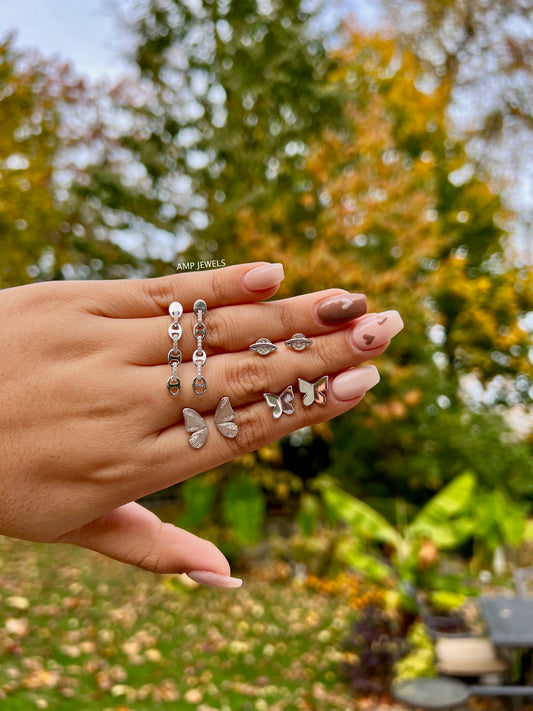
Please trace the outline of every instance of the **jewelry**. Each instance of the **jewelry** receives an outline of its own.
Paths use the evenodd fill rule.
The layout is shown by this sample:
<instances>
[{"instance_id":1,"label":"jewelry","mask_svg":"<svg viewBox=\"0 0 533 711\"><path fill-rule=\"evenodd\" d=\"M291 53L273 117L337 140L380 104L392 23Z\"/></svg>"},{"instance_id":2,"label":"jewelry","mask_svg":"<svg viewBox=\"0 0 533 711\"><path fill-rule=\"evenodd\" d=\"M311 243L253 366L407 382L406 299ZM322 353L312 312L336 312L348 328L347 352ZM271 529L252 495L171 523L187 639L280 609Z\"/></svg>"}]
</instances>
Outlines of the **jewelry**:
<instances>
[{"instance_id":1,"label":"jewelry","mask_svg":"<svg viewBox=\"0 0 533 711\"><path fill-rule=\"evenodd\" d=\"M202 368L206 362L206 354L202 347L203 341L206 335L206 326L203 319L207 311L207 307L204 300L199 299L194 302L193 310L197 318L197 322L194 326L193 330L193 334L197 341L197 348L192 357L192 360L197 369L197 374L193 381L192 387L193 391L196 395L202 395L206 390L207 385L205 379L202 375Z\"/></svg>"},{"instance_id":2,"label":"jewelry","mask_svg":"<svg viewBox=\"0 0 533 711\"><path fill-rule=\"evenodd\" d=\"M268 338L259 338L255 343L249 346L249 349L263 356L268 355L272 352L277 351L277 346L271 342Z\"/></svg>"},{"instance_id":3,"label":"jewelry","mask_svg":"<svg viewBox=\"0 0 533 711\"><path fill-rule=\"evenodd\" d=\"M296 333L289 339L285 341L285 345L290 348L294 349L296 351L302 351L313 343L312 339L308 338L302 333Z\"/></svg>"},{"instance_id":4,"label":"jewelry","mask_svg":"<svg viewBox=\"0 0 533 711\"><path fill-rule=\"evenodd\" d=\"M183 307L179 302L175 301L170 304L169 309L169 313L173 320L172 324L168 327L168 333L173 342L173 347L168 353L168 362L172 369L172 373L167 381L167 389L171 396L175 396L179 394L181 387L180 381L177 375L177 369L181 362L182 358L182 354L178 347L179 340L182 334L182 327L179 323L179 319L183 312Z\"/></svg>"},{"instance_id":5,"label":"jewelry","mask_svg":"<svg viewBox=\"0 0 533 711\"><path fill-rule=\"evenodd\" d=\"M328 388L328 375L322 377L314 383L309 382L298 377L299 390L303 397L303 402L304 406L310 406L315 402L321 405L326 405L326 392Z\"/></svg>"},{"instance_id":6,"label":"jewelry","mask_svg":"<svg viewBox=\"0 0 533 711\"><path fill-rule=\"evenodd\" d=\"M198 449L202 447L207 440L208 434L207 425L205 419L196 411L190 408L184 408L182 412L186 431L191 434L188 441L191 447Z\"/></svg>"},{"instance_id":7,"label":"jewelry","mask_svg":"<svg viewBox=\"0 0 533 711\"><path fill-rule=\"evenodd\" d=\"M279 396L271 393L265 393L264 397L268 405L272 408L272 412L274 419L280 418L282 414L291 415L294 413L294 407L292 404L294 397L293 389L292 385L284 389Z\"/></svg>"},{"instance_id":8,"label":"jewelry","mask_svg":"<svg viewBox=\"0 0 533 711\"><path fill-rule=\"evenodd\" d=\"M222 397L217 406L214 419L216 427L223 436L229 438L234 438L238 433L238 425L234 422L235 414L228 397Z\"/></svg>"}]
</instances>

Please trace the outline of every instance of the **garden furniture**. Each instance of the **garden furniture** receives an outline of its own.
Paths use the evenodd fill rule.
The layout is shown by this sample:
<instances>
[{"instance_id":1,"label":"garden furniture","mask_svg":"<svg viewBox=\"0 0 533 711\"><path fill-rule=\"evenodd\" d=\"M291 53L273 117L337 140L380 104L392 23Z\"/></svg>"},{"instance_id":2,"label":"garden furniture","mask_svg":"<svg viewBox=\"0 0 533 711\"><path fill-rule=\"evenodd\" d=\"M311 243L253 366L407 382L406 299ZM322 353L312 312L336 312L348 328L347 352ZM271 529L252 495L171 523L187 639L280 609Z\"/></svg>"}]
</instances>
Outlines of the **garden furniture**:
<instances>
[{"instance_id":1,"label":"garden furniture","mask_svg":"<svg viewBox=\"0 0 533 711\"><path fill-rule=\"evenodd\" d=\"M398 682L392 685L391 692L394 699L412 708L418 708L430 711L438 711L457 708L465 705L471 695L468 685L459 680L443 677L421 677Z\"/></svg>"},{"instance_id":2,"label":"garden furniture","mask_svg":"<svg viewBox=\"0 0 533 711\"><path fill-rule=\"evenodd\" d=\"M533 567L519 567L514 569L513 573L513 577L517 594L519 597L524 598L533 597Z\"/></svg>"}]
</instances>

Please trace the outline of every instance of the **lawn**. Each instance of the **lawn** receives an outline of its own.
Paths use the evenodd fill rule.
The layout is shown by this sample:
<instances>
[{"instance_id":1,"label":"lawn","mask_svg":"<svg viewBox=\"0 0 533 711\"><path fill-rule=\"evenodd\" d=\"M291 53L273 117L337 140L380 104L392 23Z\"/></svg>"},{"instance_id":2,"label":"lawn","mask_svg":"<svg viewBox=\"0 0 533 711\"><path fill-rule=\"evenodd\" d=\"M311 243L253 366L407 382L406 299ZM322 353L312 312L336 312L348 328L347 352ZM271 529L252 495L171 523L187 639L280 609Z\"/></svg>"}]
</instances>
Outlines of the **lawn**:
<instances>
[{"instance_id":1,"label":"lawn","mask_svg":"<svg viewBox=\"0 0 533 711\"><path fill-rule=\"evenodd\" d=\"M242 589L221 591L185 584L181 576L157 576L71 546L47 546L0 538L1 617L0 622L0 704L4 711L52 708L56 711L145 711L160 708L212 711L344 710L356 707L353 696L338 676L339 642L347 633L353 612L342 595L326 596L289 578L279 581L267 571L246 574Z\"/></svg>"}]
</instances>

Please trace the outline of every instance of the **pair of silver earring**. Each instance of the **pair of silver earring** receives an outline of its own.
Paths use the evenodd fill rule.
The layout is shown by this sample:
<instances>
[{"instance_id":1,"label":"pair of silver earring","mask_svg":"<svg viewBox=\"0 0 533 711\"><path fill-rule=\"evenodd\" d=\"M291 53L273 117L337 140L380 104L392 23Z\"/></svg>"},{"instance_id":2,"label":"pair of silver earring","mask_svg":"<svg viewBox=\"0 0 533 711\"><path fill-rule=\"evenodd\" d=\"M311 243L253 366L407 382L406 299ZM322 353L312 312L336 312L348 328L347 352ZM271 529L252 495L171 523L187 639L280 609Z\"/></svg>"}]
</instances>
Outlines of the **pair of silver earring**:
<instances>
[{"instance_id":1,"label":"pair of silver earring","mask_svg":"<svg viewBox=\"0 0 533 711\"><path fill-rule=\"evenodd\" d=\"M182 335L182 327L179 320L183 313L183 307L180 302L171 302L169 309L169 313L173 320L168 329L168 333L173 343L172 347L168 353L168 363L173 370L167 381L167 389L171 396L177 396L181 389L181 384L177 373L177 369L183 359L179 346L179 341ZM207 385L205 378L202 374L202 369L206 362L206 354L203 348L203 341L207 332L206 326L203 320L207 311L206 301L199 299L194 302L193 310L198 320L193 329L193 334L196 339L197 347L191 358L197 369L197 374L192 383L193 392L197 395L201 395L205 393Z\"/></svg>"},{"instance_id":2,"label":"pair of silver earring","mask_svg":"<svg viewBox=\"0 0 533 711\"><path fill-rule=\"evenodd\" d=\"M289 339L285 341L285 345L289 348L291 348L296 351L303 351L313 343L312 339L308 338L303 333L296 333ZM255 343L249 346L249 349L262 356L265 356L277 350L277 346L267 338L259 338Z\"/></svg>"},{"instance_id":3,"label":"pair of silver earring","mask_svg":"<svg viewBox=\"0 0 533 711\"><path fill-rule=\"evenodd\" d=\"M304 406L309 406L315 403L322 405L326 405L326 393L328 389L329 376L325 375L315 382L311 383L301 378L298 379L299 390L302 396L302 401ZM283 414L292 415L295 411L293 403L294 397L293 385L287 387L278 395L270 393L264 393L264 397L269 407L272 407L272 414L274 419L280 418Z\"/></svg>"},{"instance_id":4,"label":"pair of silver earring","mask_svg":"<svg viewBox=\"0 0 533 711\"><path fill-rule=\"evenodd\" d=\"M208 436L208 430L206 420L197 412L191 408L184 408L182 412L186 431L190 434L189 441L190 446L196 449L201 448L207 440ZM238 433L238 427L234 420L235 414L228 397L224 395L219 402L215 414L215 424L219 432L226 438L235 438Z\"/></svg>"}]
</instances>

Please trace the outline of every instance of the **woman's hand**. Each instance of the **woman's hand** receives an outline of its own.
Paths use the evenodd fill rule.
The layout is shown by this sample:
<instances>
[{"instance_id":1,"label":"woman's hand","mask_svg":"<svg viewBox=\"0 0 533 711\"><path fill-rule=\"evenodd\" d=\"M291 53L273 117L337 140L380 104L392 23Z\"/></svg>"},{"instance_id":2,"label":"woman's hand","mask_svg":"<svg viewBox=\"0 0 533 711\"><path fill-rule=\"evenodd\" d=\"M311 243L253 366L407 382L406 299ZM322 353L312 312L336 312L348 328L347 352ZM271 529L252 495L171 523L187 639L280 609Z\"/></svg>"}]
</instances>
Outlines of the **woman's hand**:
<instances>
[{"instance_id":1,"label":"woman's hand","mask_svg":"<svg viewBox=\"0 0 533 711\"><path fill-rule=\"evenodd\" d=\"M296 429L334 417L354 406L379 379L376 368L362 364L384 351L391 337L403 327L396 311L364 316L364 297L333 290L259 304L275 293L283 276L282 266L261 263L146 280L43 283L0 291L3 337L0 370L2 378L0 405L0 533L36 541L75 543L156 572L192 572L190 576L204 583L229 587L240 583L228 577L230 568L222 553L210 543L158 519L134 500L256 449ZM195 350L193 302L201 298L207 303L204 375L208 384L205 394L197 396L191 386L197 370L191 359ZM183 359L177 370L182 390L173 398L165 386L172 371L166 357L173 344L167 332L172 320L167 309L173 300L183 304L181 349ZM304 406L297 391L298 377L313 383L326 374L330 376L326 403ZM192 408L205 419L209 438L201 449L192 449L183 419L183 408ZM218 433L213 417L219 402L226 395L235 412L238 435L229 439ZM294 414L274 417L263 393L280 394L288 385L294 385ZM311 346L299 353L285 346L283 342L299 331L314 340ZM268 338L279 347L275 353L262 357L248 348L260 337Z\"/></svg>"}]
</instances>

